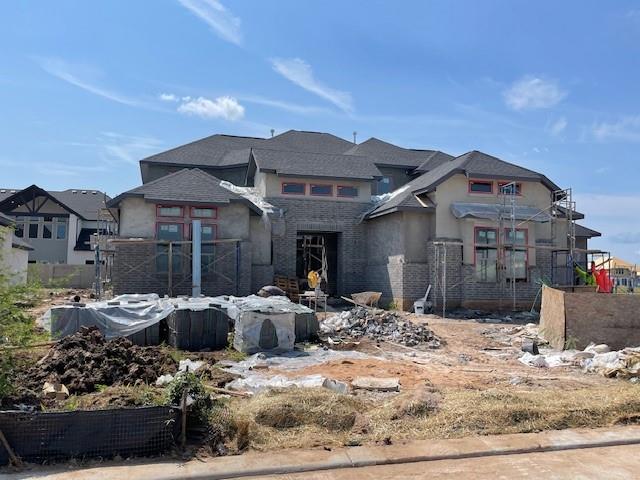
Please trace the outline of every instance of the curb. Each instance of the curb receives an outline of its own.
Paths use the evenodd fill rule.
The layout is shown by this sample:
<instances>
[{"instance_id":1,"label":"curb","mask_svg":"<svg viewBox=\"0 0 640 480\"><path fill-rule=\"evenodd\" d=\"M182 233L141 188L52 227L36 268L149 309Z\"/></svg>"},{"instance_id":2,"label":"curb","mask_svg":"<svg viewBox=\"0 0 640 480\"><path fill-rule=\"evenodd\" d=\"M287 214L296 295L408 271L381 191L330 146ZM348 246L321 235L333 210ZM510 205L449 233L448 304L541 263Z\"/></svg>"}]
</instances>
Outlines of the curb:
<instances>
[{"instance_id":1,"label":"curb","mask_svg":"<svg viewBox=\"0 0 640 480\"><path fill-rule=\"evenodd\" d=\"M108 478L116 480L143 479L166 480L190 479L209 480L294 474L307 472L436 461L550 452L640 444L640 426L625 426L602 429L565 430L526 434L515 434L442 440L424 440L386 446L365 446L339 449L334 451L314 450L293 450L261 454L253 453L237 456L219 457L207 462L193 461L185 463L164 463L129 465L119 465L53 472L32 471L33 477L7 475L7 479L30 478L36 477L54 480L88 480Z\"/></svg>"}]
</instances>

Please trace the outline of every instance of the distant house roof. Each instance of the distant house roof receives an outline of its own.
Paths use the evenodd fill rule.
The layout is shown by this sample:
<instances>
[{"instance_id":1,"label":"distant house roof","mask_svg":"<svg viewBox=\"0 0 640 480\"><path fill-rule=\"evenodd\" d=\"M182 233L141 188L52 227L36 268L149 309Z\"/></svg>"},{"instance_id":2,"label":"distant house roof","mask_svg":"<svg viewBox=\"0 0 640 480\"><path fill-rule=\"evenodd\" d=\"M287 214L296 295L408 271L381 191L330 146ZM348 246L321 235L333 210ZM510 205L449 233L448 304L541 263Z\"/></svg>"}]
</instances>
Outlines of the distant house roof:
<instances>
[{"instance_id":1,"label":"distant house roof","mask_svg":"<svg viewBox=\"0 0 640 480\"><path fill-rule=\"evenodd\" d=\"M62 191L48 191L41 188L36 185L32 185L24 189L18 189L0 188L0 210L9 211L17 206L25 203L34 196L44 196L48 197L53 201L72 213L85 220L97 220L99 212L110 198L100 191L95 189L69 189Z\"/></svg>"},{"instance_id":2,"label":"distant house roof","mask_svg":"<svg viewBox=\"0 0 640 480\"><path fill-rule=\"evenodd\" d=\"M5 215L0 212L0 226L9 226L13 224L14 222L15 221L11 218Z\"/></svg>"},{"instance_id":3,"label":"distant house roof","mask_svg":"<svg viewBox=\"0 0 640 480\"><path fill-rule=\"evenodd\" d=\"M455 158L440 165L414 179L404 186L400 188L401 192L390 199L380 204L368 214L369 218L400 210L406 201L414 201L409 198L433 191L441 183L456 174L463 174L471 178L498 178L506 180L539 181L552 190L559 190L559 187L549 180L546 176L528 169L518 166L478 151L472 151Z\"/></svg>"},{"instance_id":4,"label":"distant house roof","mask_svg":"<svg viewBox=\"0 0 640 480\"><path fill-rule=\"evenodd\" d=\"M608 259L602 259L595 262L596 267L601 267L614 269L615 268L624 268L628 269L633 272L640 271L640 265L634 264L618 257L613 256Z\"/></svg>"},{"instance_id":5,"label":"distant house roof","mask_svg":"<svg viewBox=\"0 0 640 480\"><path fill-rule=\"evenodd\" d=\"M406 149L373 137L357 145L353 145L345 153L353 155L365 155L371 158L377 165L381 165L414 169L420 167L422 172L427 171L435 167L444 162L451 160L454 157L438 151L428 150Z\"/></svg>"},{"instance_id":6,"label":"distant house roof","mask_svg":"<svg viewBox=\"0 0 640 480\"><path fill-rule=\"evenodd\" d=\"M252 149L252 155L258 170L284 176L296 176L371 180L383 176L375 165L368 157L338 154L316 153L262 149Z\"/></svg>"},{"instance_id":7,"label":"distant house roof","mask_svg":"<svg viewBox=\"0 0 640 480\"><path fill-rule=\"evenodd\" d=\"M600 232L596 231L584 226L580 225L576 223L575 226L575 236L578 237L588 237L586 238L599 237L603 235Z\"/></svg>"},{"instance_id":8,"label":"distant house roof","mask_svg":"<svg viewBox=\"0 0 640 480\"><path fill-rule=\"evenodd\" d=\"M222 205L234 202L244 203L256 213L260 213L259 208L241 196L221 186L221 180L197 168L191 169L185 168L123 193L119 195L108 203L108 208L117 207L124 197L140 197L153 202L170 202L176 204Z\"/></svg>"}]
</instances>

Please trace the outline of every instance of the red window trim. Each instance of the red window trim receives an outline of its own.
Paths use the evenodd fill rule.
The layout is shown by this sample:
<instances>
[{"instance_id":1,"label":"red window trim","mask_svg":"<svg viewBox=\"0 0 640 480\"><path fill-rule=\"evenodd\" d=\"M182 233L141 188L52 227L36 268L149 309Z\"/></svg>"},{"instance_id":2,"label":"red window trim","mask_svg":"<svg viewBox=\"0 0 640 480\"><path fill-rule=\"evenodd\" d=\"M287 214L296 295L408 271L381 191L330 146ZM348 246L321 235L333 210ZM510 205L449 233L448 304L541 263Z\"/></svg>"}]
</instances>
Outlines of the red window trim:
<instances>
[{"instance_id":1,"label":"red window trim","mask_svg":"<svg viewBox=\"0 0 640 480\"><path fill-rule=\"evenodd\" d=\"M501 181L498 181L498 195L502 195L501 190L503 186L508 184L511 183L516 183L516 196L523 196L522 192L523 186L522 182ZM519 189L519 194L518 192Z\"/></svg>"},{"instance_id":2,"label":"red window trim","mask_svg":"<svg viewBox=\"0 0 640 480\"><path fill-rule=\"evenodd\" d=\"M172 205L160 204L156 204L156 217L159 218L184 218L184 207L181 205ZM180 212L181 212L179 216L163 216L160 212L161 208L180 208Z\"/></svg>"},{"instance_id":3,"label":"red window trim","mask_svg":"<svg viewBox=\"0 0 640 480\"><path fill-rule=\"evenodd\" d=\"M281 185L281 194L286 195L302 195L302 196L306 195L306 183L296 182L282 182ZM303 192L301 193L295 193L285 192L284 189L285 185L302 185L303 187Z\"/></svg>"},{"instance_id":4,"label":"red window trim","mask_svg":"<svg viewBox=\"0 0 640 480\"><path fill-rule=\"evenodd\" d=\"M213 239L214 241L218 239L218 224L216 223L202 223L201 226L210 226L214 228L214 234ZM188 235L188 239L192 241L192 224L189 224Z\"/></svg>"},{"instance_id":5,"label":"red window trim","mask_svg":"<svg viewBox=\"0 0 640 480\"><path fill-rule=\"evenodd\" d=\"M528 228L516 228L516 231L525 231L525 244L520 246L515 244L515 248L521 251L525 251L525 275L526 275L525 279L528 283L529 279L528 274L529 265L529 261L528 232ZM507 232L512 229L508 227L505 227L505 243L506 245ZM506 256L506 250L505 253Z\"/></svg>"},{"instance_id":6,"label":"red window trim","mask_svg":"<svg viewBox=\"0 0 640 480\"><path fill-rule=\"evenodd\" d=\"M347 185L337 185L336 190L336 194L338 197L349 198L357 198L359 195L359 187L355 186ZM340 193L340 188L352 188L356 190L356 195L345 195Z\"/></svg>"},{"instance_id":7,"label":"red window trim","mask_svg":"<svg viewBox=\"0 0 640 480\"><path fill-rule=\"evenodd\" d=\"M159 240L159 230L161 225L168 225L177 224L182 225L182 239L176 241L184 241L185 237L185 225L189 225L184 223L184 219L180 219L179 221L169 221L165 220L161 221L157 221L155 226L156 232L156 240ZM170 217L164 217L167 218L172 218Z\"/></svg>"},{"instance_id":8,"label":"red window trim","mask_svg":"<svg viewBox=\"0 0 640 480\"><path fill-rule=\"evenodd\" d=\"M493 195L494 193L494 181L492 180L473 179L469 179L468 182L468 193L472 195ZM475 192L471 190L471 185L474 183L481 183L490 184L491 186L491 192Z\"/></svg>"},{"instance_id":9,"label":"red window trim","mask_svg":"<svg viewBox=\"0 0 640 480\"><path fill-rule=\"evenodd\" d=\"M218 208L214 206L209 206L207 205L203 206L199 206L191 205L190 208L190 218L197 219L209 220L218 219ZM197 216L193 213L195 209L209 209L213 210L213 216L209 217L207 217Z\"/></svg>"},{"instance_id":10,"label":"red window trim","mask_svg":"<svg viewBox=\"0 0 640 480\"><path fill-rule=\"evenodd\" d=\"M333 195L333 185L331 184L310 184L309 187L309 194L312 196L319 196L332 197ZM313 187L330 187L330 193L327 194L323 194L313 193Z\"/></svg>"}]
</instances>

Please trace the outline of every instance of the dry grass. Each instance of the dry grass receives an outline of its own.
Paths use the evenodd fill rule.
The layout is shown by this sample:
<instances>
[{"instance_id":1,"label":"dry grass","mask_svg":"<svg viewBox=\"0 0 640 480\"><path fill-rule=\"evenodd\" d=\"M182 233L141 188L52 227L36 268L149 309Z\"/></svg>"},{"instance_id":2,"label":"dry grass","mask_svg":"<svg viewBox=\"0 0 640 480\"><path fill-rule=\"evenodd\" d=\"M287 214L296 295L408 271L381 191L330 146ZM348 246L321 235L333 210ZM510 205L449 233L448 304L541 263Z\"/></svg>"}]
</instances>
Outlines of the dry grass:
<instances>
[{"instance_id":1,"label":"dry grass","mask_svg":"<svg viewBox=\"0 0 640 480\"><path fill-rule=\"evenodd\" d=\"M638 423L640 416L640 386L626 383L612 383L605 386L563 391L541 389L537 390L448 390L438 394L414 392L402 394L379 405L349 396L335 394L322 389L297 389L261 394L249 400L234 400L232 407L238 417L247 423L252 448L259 450L271 450L283 448L302 448L382 442L390 438L394 441L413 439L452 438L464 436L531 432L556 429L608 426L618 424Z\"/></svg>"}]
</instances>

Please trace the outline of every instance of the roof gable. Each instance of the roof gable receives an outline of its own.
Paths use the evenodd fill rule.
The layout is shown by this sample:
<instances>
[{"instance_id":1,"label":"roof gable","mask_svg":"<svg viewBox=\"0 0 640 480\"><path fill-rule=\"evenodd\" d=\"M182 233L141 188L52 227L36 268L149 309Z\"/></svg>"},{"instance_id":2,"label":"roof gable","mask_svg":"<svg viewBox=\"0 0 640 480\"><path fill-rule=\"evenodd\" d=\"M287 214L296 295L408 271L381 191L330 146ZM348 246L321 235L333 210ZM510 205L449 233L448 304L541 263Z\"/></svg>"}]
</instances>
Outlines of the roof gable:
<instances>
[{"instance_id":1,"label":"roof gable","mask_svg":"<svg viewBox=\"0 0 640 480\"><path fill-rule=\"evenodd\" d=\"M306 131L290 130L266 140L262 146L264 148L317 153L334 154L343 153L354 145L353 143L334 135L327 133Z\"/></svg>"},{"instance_id":2,"label":"roof gable","mask_svg":"<svg viewBox=\"0 0 640 480\"><path fill-rule=\"evenodd\" d=\"M378 165L382 165L396 167L402 167L411 169L423 166L423 171L427 171L445 161L452 159L453 157L447 154L432 150L410 149L404 148L373 137L349 149L346 153L354 155L364 155L372 157L374 162Z\"/></svg>"},{"instance_id":3,"label":"roof gable","mask_svg":"<svg viewBox=\"0 0 640 480\"><path fill-rule=\"evenodd\" d=\"M185 168L130 190L119 195L109 203L109 207L116 207L125 197L137 196L149 201L160 202L171 202L179 204L209 204L218 205L236 202L249 203L242 197L221 186L221 180L197 168L190 169ZM250 207L255 210L252 203Z\"/></svg>"}]
</instances>

